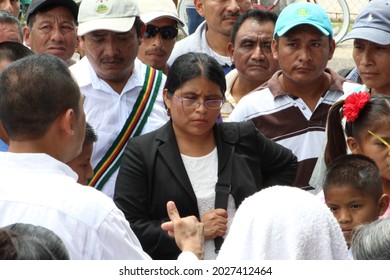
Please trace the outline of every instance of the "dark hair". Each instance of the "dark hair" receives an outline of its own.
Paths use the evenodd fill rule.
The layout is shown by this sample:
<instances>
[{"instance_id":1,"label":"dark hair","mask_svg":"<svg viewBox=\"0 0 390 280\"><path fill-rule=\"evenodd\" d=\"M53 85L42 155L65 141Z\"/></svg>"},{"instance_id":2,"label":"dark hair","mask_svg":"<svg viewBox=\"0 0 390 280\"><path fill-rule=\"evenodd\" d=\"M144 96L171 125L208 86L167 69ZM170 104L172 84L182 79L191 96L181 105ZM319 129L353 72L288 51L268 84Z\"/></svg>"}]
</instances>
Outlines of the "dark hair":
<instances>
[{"instance_id":1,"label":"dark hair","mask_svg":"<svg viewBox=\"0 0 390 280\"><path fill-rule=\"evenodd\" d=\"M18 18L16 17L11 13L4 10L0 10L0 22L1 24L5 24L16 25L18 28L18 34L20 37L21 41L23 41L23 37L22 26Z\"/></svg>"},{"instance_id":2,"label":"dark hair","mask_svg":"<svg viewBox=\"0 0 390 280\"><path fill-rule=\"evenodd\" d=\"M234 44L236 36L236 35L238 31L242 25L246 20L254 20L258 22L259 23L272 22L275 24L277 20L277 14L271 11L265 11L257 9L249 9L248 11L243 14L240 15L237 20L234 24L232 28L230 40L234 47Z\"/></svg>"},{"instance_id":3,"label":"dark hair","mask_svg":"<svg viewBox=\"0 0 390 280\"><path fill-rule=\"evenodd\" d=\"M327 169L323 189L325 193L329 188L340 187L344 185L348 185L374 198L375 201L379 200L383 194L381 174L375 162L367 156L359 154L349 154L336 158Z\"/></svg>"},{"instance_id":4,"label":"dark hair","mask_svg":"<svg viewBox=\"0 0 390 280\"><path fill-rule=\"evenodd\" d=\"M21 235L14 232L8 230L0 229L0 260L54 260L55 258L47 248L38 239L30 237L25 235Z\"/></svg>"},{"instance_id":5,"label":"dark hair","mask_svg":"<svg viewBox=\"0 0 390 280\"><path fill-rule=\"evenodd\" d=\"M145 24L144 23L140 18L140 17L137 16L136 18L133 26L135 27L137 34L138 37L141 37L141 32L142 28Z\"/></svg>"},{"instance_id":6,"label":"dark hair","mask_svg":"<svg viewBox=\"0 0 390 280\"><path fill-rule=\"evenodd\" d=\"M70 259L68 251L65 245L58 235L57 235L52 231L46 228L41 226L37 226L30 224L19 223L15 223L4 227L4 229L12 232L18 235L19 238L24 237L28 238L35 239L41 243L50 253L54 259L59 260L68 260Z\"/></svg>"},{"instance_id":7,"label":"dark hair","mask_svg":"<svg viewBox=\"0 0 390 280\"><path fill-rule=\"evenodd\" d=\"M98 137L93 128L87 121L86 123L85 135L84 144L82 145L87 145L92 144L97 141Z\"/></svg>"},{"instance_id":8,"label":"dark hair","mask_svg":"<svg viewBox=\"0 0 390 280\"><path fill-rule=\"evenodd\" d=\"M73 109L77 118L82 110L79 105L80 99L80 91L78 85L73 78L66 64L60 59L54 56L45 54L39 55L31 55L16 61L8 66L0 76L0 118L7 133L10 139L18 141L23 140L34 140L43 136L47 131L49 127L56 119L61 114L69 109Z\"/></svg>"},{"instance_id":9,"label":"dark hair","mask_svg":"<svg viewBox=\"0 0 390 280\"><path fill-rule=\"evenodd\" d=\"M202 53L189 52L178 57L173 63L169 70L166 81L165 87L167 90L169 96L173 95L176 90L182 87L182 85L188 81L198 77L204 77L214 83L218 85L221 91L221 95L224 96L224 92L226 91L226 82L224 72L222 66L212 57L206 54Z\"/></svg>"},{"instance_id":10,"label":"dark hair","mask_svg":"<svg viewBox=\"0 0 390 280\"><path fill-rule=\"evenodd\" d=\"M390 216L385 218L379 219L368 224L358 226L353 229L351 247L352 245L352 253L355 260L390 260Z\"/></svg>"},{"instance_id":11,"label":"dark hair","mask_svg":"<svg viewBox=\"0 0 390 280\"><path fill-rule=\"evenodd\" d=\"M15 61L24 57L34 54L29 48L20 43L14 42L0 42L0 60L7 60L11 62Z\"/></svg>"},{"instance_id":12,"label":"dark hair","mask_svg":"<svg viewBox=\"0 0 390 280\"><path fill-rule=\"evenodd\" d=\"M358 118L351 122L347 122L345 126L345 136L355 138L358 143L363 139L362 137L368 133L368 130L374 131L383 126L384 123L390 121L390 96L379 94L374 94L360 112ZM327 141L325 151L325 162L327 166L336 158L341 155L345 155L347 152L347 144L345 140L344 131L342 125L342 110L344 103L344 99L334 104L329 110L327 124Z\"/></svg>"}]
</instances>

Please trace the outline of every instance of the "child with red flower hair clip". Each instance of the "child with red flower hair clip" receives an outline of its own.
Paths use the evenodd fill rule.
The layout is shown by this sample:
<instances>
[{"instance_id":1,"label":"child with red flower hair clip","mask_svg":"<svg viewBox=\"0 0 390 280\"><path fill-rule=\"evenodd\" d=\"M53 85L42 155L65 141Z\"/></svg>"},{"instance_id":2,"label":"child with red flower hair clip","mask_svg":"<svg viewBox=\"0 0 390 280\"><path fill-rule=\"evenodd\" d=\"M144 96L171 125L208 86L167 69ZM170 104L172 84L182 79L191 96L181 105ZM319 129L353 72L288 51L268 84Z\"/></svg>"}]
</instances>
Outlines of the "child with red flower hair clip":
<instances>
[{"instance_id":1,"label":"child with red flower hair clip","mask_svg":"<svg viewBox=\"0 0 390 280\"><path fill-rule=\"evenodd\" d=\"M363 154L375 161L380 171L382 179L382 188L384 193L390 195L390 96L379 94L370 95L368 92L358 92L350 95L344 100L339 101L330 108L327 123L327 141L324 158L327 167L338 157L349 153L356 154ZM390 208L386 212L383 216L390 216Z\"/></svg>"}]
</instances>

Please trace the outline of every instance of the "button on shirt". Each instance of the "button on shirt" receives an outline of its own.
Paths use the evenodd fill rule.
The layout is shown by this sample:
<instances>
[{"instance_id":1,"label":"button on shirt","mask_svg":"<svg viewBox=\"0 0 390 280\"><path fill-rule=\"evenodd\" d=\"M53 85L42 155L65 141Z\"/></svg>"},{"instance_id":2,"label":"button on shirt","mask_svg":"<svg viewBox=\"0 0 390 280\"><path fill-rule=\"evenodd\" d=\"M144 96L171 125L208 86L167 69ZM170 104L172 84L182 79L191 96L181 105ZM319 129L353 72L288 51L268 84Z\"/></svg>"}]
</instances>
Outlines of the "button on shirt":
<instances>
[{"instance_id":1,"label":"button on shirt","mask_svg":"<svg viewBox=\"0 0 390 280\"><path fill-rule=\"evenodd\" d=\"M98 139L94 146L93 153L91 159L92 166L95 167L109 149L121 130L132 110L142 88L144 81L147 66L136 59L134 63L134 69L122 92L119 94L112 89L106 82L97 77L86 56L76 64L69 68L75 77L79 85L81 92L85 96L84 107L87 121L95 130L98 136ZM162 91L165 84L166 77L164 74L160 87L159 92L152 110L141 133L141 135L154 130L165 124L169 119L166 113L163 101ZM106 183L101 191L113 199L116 178L119 170L117 170Z\"/></svg>"},{"instance_id":2,"label":"button on shirt","mask_svg":"<svg viewBox=\"0 0 390 280\"><path fill-rule=\"evenodd\" d=\"M56 233L63 241L69 252L71 259L151 259L148 255L144 252L137 238L132 231L122 212L117 208L111 199L95 189L77 184L77 176L68 166L45 154L29 154L2 152L0 156L0 176L1 180L0 189L0 228L13 223L27 223L45 227Z\"/></svg>"}]
</instances>

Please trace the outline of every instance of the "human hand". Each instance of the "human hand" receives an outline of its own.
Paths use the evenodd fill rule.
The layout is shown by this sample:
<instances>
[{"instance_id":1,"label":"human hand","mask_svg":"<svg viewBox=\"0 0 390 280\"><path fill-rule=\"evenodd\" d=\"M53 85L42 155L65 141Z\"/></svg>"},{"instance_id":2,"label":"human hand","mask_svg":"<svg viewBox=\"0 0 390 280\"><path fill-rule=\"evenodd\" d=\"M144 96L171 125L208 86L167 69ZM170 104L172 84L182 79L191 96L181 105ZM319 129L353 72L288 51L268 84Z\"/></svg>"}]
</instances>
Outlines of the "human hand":
<instances>
[{"instance_id":1,"label":"human hand","mask_svg":"<svg viewBox=\"0 0 390 280\"><path fill-rule=\"evenodd\" d=\"M189 251L194 253L199 259L203 259L204 251L203 247L204 243L203 224L199 222L195 216L190 216L183 218L181 218L174 202L170 201L167 204L167 209L168 215L171 220L170 222L163 223L161 226L162 229L167 231L169 236L174 237L177 244L181 251Z\"/></svg>"},{"instance_id":2,"label":"human hand","mask_svg":"<svg viewBox=\"0 0 390 280\"><path fill-rule=\"evenodd\" d=\"M214 209L207 212L201 217L201 221L204 225L204 232L205 240L213 239L216 237L225 235L227 230L227 219L228 215L226 210L221 208L217 208L219 209Z\"/></svg>"}]
</instances>

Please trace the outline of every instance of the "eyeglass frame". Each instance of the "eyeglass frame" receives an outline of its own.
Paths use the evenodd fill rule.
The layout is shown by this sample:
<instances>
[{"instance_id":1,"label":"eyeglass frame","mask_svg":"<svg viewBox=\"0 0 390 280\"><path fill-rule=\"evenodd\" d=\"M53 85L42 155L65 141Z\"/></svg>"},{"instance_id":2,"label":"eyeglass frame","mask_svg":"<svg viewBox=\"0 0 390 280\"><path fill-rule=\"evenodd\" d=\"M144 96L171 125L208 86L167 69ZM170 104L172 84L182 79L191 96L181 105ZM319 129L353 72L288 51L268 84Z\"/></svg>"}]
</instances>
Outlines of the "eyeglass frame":
<instances>
[{"instance_id":1,"label":"eyeglass frame","mask_svg":"<svg viewBox=\"0 0 390 280\"><path fill-rule=\"evenodd\" d=\"M150 24L146 24L146 30L145 28L144 38L148 39L156 37L159 33L160 34L162 39L165 40L170 40L175 39L178 35L178 28L174 26L168 26L158 27L154 25ZM173 32L174 37L168 37L164 35L164 30L168 31L168 29L171 29L171 32ZM153 35L148 32L148 27L154 28L153 29Z\"/></svg>"},{"instance_id":2,"label":"eyeglass frame","mask_svg":"<svg viewBox=\"0 0 390 280\"><path fill-rule=\"evenodd\" d=\"M196 99L190 98L182 98L176 95L177 94L171 94L176 97L177 100L181 103L183 110L185 109L190 110L194 110L198 109L202 103L206 109L215 110L221 109L222 106L224 102L224 100L223 98L219 99L208 100L202 101L202 102ZM206 104L209 104L211 102L215 102L219 100L220 104L218 108L211 108ZM196 107L189 107L184 105L185 100L186 101L194 102L191 104L196 104Z\"/></svg>"}]
</instances>

